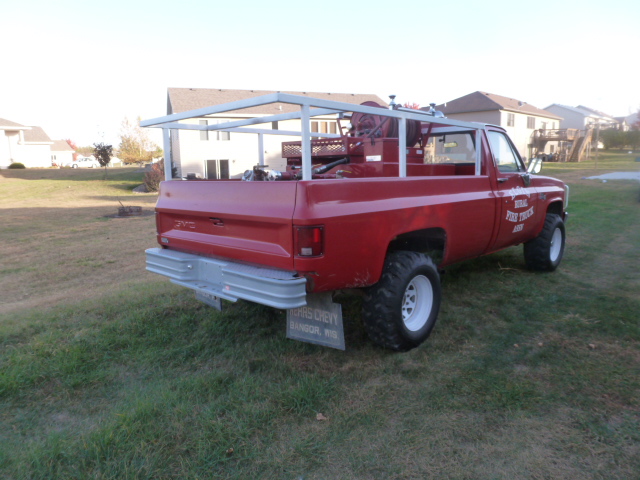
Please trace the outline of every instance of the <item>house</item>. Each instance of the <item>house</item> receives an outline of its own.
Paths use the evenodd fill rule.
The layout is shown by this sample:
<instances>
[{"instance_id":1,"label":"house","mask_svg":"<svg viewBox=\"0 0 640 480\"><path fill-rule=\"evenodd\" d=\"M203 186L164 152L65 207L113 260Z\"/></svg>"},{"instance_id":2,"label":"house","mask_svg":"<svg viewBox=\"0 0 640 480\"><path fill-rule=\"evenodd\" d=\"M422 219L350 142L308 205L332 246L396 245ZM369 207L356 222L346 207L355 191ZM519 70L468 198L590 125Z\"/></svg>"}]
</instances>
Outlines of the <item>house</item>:
<instances>
[{"instance_id":1,"label":"house","mask_svg":"<svg viewBox=\"0 0 640 480\"><path fill-rule=\"evenodd\" d=\"M634 113L625 117L626 122L630 127L630 129L640 129L640 113Z\"/></svg>"},{"instance_id":2,"label":"house","mask_svg":"<svg viewBox=\"0 0 640 480\"><path fill-rule=\"evenodd\" d=\"M54 140L50 148L51 152L51 161L52 165L63 166L67 165L72 163L74 159L74 155L75 151L69 144L66 140Z\"/></svg>"},{"instance_id":3,"label":"house","mask_svg":"<svg viewBox=\"0 0 640 480\"><path fill-rule=\"evenodd\" d=\"M180 177L191 176L210 179L223 178L240 178L245 171L250 169L259 162L259 135L254 134L218 131L188 130L172 130L170 137L170 148L173 161ZM277 92L260 90L199 89L191 88L168 88L167 115L260 96ZM266 124L255 124L253 128L263 129L267 135L262 136L265 162L272 169L285 170L286 160L282 158L281 143L285 141L296 141L301 138L296 136L268 135L269 130L275 129L293 131L301 131L301 121L298 119ZM218 115L210 115L186 122L198 125L207 125L248 118L255 118L298 111L300 107L287 104L269 104L225 113ZM367 94L347 94L304 92L282 92L292 94L356 104L372 101L386 107L385 102L375 95ZM335 115L312 118L311 124L311 132L339 133Z\"/></svg>"},{"instance_id":4,"label":"house","mask_svg":"<svg viewBox=\"0 0 640 480\"><path fill-rule=\"evenodd\" d=\"M51 167L51 148L53 142L44 131L41 127L33 126L26 126L4 119L0 118L0 168L7 168L14 162L22 163L27 167Z\"/></svg>"},{"instance_id":5,"label":"house","mask_svg":"<svg viewBox=\"0 0 640 480\"><path fill-rule=\"evenodd\" d=\"M573 107L559 104L553 104L543 109L551 113L562 117L563 119L560 124L560 128L565 129L573 129L584 130L590 126L599 124L608 127L617 125L617 120L609 115L597 111L584 106Z\"/></svg>"},{"instance_id":6,"label":"house","mask_svg":"<svg viewBox=\"0 0 640 480\"><path fill-rule=\"evenodd\" d=\"M614 117L617 123L617 127L616 125L617 130L624 132L631 130L631 126L627 120L627 117Z\"/></svg>"},{"instance_id":7,"label":"house","mask_svg":"<svg viewBox=\"0 0 640 480\"><path fill-rule=\"evenodd\" d=\"M448 118L485 123L501 126L505 128L523 158L531 157L534 132L540 129L558 129L562 119L559 115L540 109L523 101L485 92L477 91L448 102L442 105L436 106L436 110L442 111ZM548 153L553 153L556 146L553 142L547 143Z\"/></svg>"}]
</instances>

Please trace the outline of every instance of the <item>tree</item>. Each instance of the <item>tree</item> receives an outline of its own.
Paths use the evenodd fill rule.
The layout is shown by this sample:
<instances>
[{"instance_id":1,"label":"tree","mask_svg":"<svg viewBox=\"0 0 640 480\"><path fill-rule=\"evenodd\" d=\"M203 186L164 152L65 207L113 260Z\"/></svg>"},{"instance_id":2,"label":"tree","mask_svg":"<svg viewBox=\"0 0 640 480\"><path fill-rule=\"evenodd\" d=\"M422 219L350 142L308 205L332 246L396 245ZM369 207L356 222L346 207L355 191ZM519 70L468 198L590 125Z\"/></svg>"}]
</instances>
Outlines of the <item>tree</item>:
<instances>
[{"instance_id":1,"label":"tree","mask_svg":"<svg viewBox=\"0 0 640 480\"><path fill-rule=\"evenodd\" d=\"M154 143L150 140L148 131L143 129L139 126L140 118L139 116L136 122L132 123L128 118L124 119L121 125L119 152L119 158L125 163L140 163L152 161L154 157L162 156L162 151L159 146Z\"/></svg>"},{"instance_id":2,"label":"tree","mask_svg":"<svg viewBox=\"0 0 640 480\"><path fill-rule=\"evenodd\" d=\"M70 139L66 139L67 144L74 150L73 157L73 161L76 161L79 154L77 145L74 141Z\"/></svg>"},{"instance_id":3,"label":"tree","mask_svg":"<svg viewBox=\"0 0 640 480\"><path fill-rule=\"evenodd\" d=\"M626 132L628 140L627 141L628 145L634 150L636 150L640 148L640 130L631 130L633 131Z\"/></svg>"},{"instance_id":4,"label":"tree","mask_svg":"<svg viewBox=\"0 0 640 480\"><path fill-rule=\"evenodd\" d=\"M90 146L81 146L83 147L78 147L76 151L83 156L87 157L93 154L94 148L96 147Z\"/></svg>"},{"instance_id":5,"label":"tree","mask_svg":"<svg viewBox=\"0 0 640 480\"><path fill-rule=\"evenodd\" d=\"M96 159L105 169L105 179L107 175L107 167L110 162L113 155L113 149L112 145L107 145L103 143L94 143L94 148L93 153Z\"/></svg>"},{"instance_id":6,"label":"tree","mask_svg":"<svg viewBox=\"0 0 640 480\"><path fill-rule=\"evenodd\" d=\"M636 120L631 126L633 130L638 131L640 130L640 108L639 108L637 113L636 114Z\"/></svg>"},{"instance_id":7,"label":"tree","mask_svg":"<svg viewBox=\"0 0 640 480\"><path fill-rule=\"evenodd\" d=\"M617 148L619 149L624 147L626 143L626 137L625 132L620 131L615 129L608 129L604 130L601 130L599 134L600 140L603 144L605 149Z\"/></svg>"}]
</instances>

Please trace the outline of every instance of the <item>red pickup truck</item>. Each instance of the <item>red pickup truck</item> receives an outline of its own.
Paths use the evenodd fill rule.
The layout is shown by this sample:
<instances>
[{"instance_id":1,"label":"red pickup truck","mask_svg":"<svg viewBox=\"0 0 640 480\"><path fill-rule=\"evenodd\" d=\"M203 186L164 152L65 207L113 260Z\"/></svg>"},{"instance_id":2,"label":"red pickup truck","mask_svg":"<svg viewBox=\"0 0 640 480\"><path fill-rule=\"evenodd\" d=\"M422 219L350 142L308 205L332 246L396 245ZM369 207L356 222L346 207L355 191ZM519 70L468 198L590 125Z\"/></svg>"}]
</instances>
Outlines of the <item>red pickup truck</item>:
<instances>
[{"instance_id":1,"label":"red pickup truck","mask_svg":"<svg viewBox=\"0 0 640 480\"><path fill-rule=\"evenodd\" d=\"M147 269L195 291L198 298L220 308L222 299L233 301L244 299L288 311L287 329L290 337L344 349L340 309L331 308L331 292L356 289L364 292L362 320L372 341L393 350L406 351L423 343L435 325L441 299L440 272L447 265L524 243L524 259L529 270L554 271L563 257L568 188L559 180L530 173L503 127L446 119L439 112L380 107L372 104L355 105L275 93L244 103L236 102L141 122L143 126L157 126L168 130L182 127L182 120L264 103L300 104L300 112L285 117L302 119L301 142L283 142L284 171L271 171L261 164L246 172L242 179L163 181L156 208L158 248L147 249ZM310 133L309 119L316 115L337 115L339 134ZM252 119L199 127L261 134L249 126L258 122ZM260 119L266 123L286 118L281 114Z\"/></svg>"}]
</instances>

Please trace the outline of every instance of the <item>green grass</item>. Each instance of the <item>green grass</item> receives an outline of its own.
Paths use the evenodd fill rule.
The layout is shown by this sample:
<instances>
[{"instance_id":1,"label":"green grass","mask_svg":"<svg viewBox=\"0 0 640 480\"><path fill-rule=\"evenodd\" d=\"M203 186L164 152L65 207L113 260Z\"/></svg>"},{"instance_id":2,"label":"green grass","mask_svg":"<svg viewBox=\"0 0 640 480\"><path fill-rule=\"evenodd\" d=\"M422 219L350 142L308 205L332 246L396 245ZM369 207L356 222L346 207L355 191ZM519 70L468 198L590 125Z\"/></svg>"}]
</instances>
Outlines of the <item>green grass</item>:
<instances>
[{"instance_id":1,"label":"green grass","mask_svg":"<svg viewBox=\"0 0 640 480\"><path fill-rule=\"evenodd\" d=\"M588 176L596 175L600 173L593 170L602 170L601 174L608 171L636 171L640 170L640 163L634 160L640 156L640 152L630 153L628 151L604 150L598 152L597 158L594 150L589 159L581 162L576 162L558 163L548 162L544 164L542 173L548 175L556 175L561 173L580 172L584 173Z\"/></svg>"},{"instance_id":2,"label":"green grass","mask_svg":"<svg viewBox=\"0 0 640 480\"><path fill-rule=\"evenodd\" d=\"M538 274L525 271L520 247L450 267L444 277L442 310L433 335L422 347L401 355L372 346L357 319L361 298L343 296L347 349L343 352L285 339L285 313L245 302L226 304L222 314L194 300L193 294L142 270L122 278L110 277L110 288L94 286L93 295L76 299L71 293L54 304L11 309L0 316L0 479L148 479L152 478L397 479L432 478L477 479L551 478L636 479L640 470L640 272L640 208L637 183L580 180L592 172L569 165L547 165L544 173L556 171L570 182L572 191L566 257L556 273ZM125 260L131 264L153 240L153 219L97 222L86 210L75 210L75 231L58 235L45 218L35 217L29 228L36 240L25 242L31 249L48 237L79 247L87 234L99 243L101 229L112 239L126 238ZM60 276L78 276L94 283L109 272L125 267L106 242L97 255L85 251L58 266ZM98 189L108 205L122 193L116 185L131 181L123 178L102 182L90 177L74 181L84 202ZM31 277L33 265L26 260L2 271L11 282ZM1 237L6 244L19 245L27 230L18 227ZM614 169L632 169L634 160L615 154L609 161ZM29 202L27 179L14 187ZM70 179L47 179L49 189Z\"/></svg>"}]
</instances>

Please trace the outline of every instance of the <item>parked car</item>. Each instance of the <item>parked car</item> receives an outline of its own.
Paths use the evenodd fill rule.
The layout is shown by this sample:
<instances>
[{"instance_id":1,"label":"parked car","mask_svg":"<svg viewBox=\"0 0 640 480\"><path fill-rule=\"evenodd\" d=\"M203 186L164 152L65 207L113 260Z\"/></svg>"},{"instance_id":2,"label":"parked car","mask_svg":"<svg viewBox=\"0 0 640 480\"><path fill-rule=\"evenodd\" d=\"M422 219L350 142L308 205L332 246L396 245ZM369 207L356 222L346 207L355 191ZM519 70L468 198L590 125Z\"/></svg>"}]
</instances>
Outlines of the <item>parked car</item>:
<instances>
[{"instance_id":1,"label":"parked car","mask_svg":"<svg viewBox=\"0 0 640 480\"><path fill-rule=\"evenodd\" d=\"M72 168L98 168L101 166L99 162L93 158L89 157L78 157L77 160L68 164Z\"/></svg>"}]
</instances>

